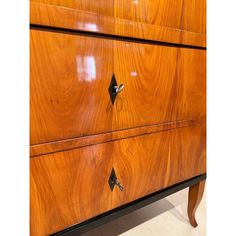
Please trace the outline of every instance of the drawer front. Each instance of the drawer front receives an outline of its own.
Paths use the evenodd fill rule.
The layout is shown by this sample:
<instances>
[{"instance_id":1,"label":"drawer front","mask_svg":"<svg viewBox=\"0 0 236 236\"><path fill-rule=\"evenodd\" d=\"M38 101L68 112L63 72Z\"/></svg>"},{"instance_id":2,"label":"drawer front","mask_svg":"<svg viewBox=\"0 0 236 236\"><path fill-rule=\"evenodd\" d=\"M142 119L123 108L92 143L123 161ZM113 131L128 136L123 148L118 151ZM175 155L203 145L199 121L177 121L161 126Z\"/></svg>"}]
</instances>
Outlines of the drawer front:
<instances>
[{"instance_id":1,"label":"drawer front","mask_svg":"<svg viewBox=\"0 0 236 236\"><path fill-rule=\"evenodd\" d=\"M124 187L124 191L122 192L117 188L114 189L112 201L113 207L117 207L157 191L206 172L206 142L205 125L201 126L187 127L169 131L161 132L157 134L146 135L123 140L114 143L113 148L113 166L119 181Z\"/></svg>"},{"instance_id":2,"label":"drawer front","mask_svg":"<svg viewBox=\"0 0 236 236\"><path fill-rule=\"evenodd\" d=\"M107 211L112 208L111 193L108 183L108 177L112 168L112 157L110 154L112 150L112 145L96 145L88 148L84 148L37 157L30 159L30 219L30 228L31 236L45 236L53 233Z\"/></svg>"},{"instance_id":3,"label":"drawer front","mask_svg":"<svg viewBox=\"0 0 236 236\"><path fill-rule=\"evenodd\" d=\"M122 93L121 92L114 103L113 116L113 127L114 129L135 127L166 122L176 120L193 120L201 118L205 118L206 112L206 67L205 62L206 58L206 54L205 50L187 49L184 48L178 49L174 47L167 47L145 44L114 41L114 69L116 78L119 83L123 83L125 87Z\"/></svg>"},{"instance_id":4,"label":"drawer front","mask_svg":"<svg viewBox=\"0 0 236 236\"><path fill-rule=\"evenodd\" d=\"M30 72L30 112L31 118L30 123L31 137L31 144L43 143L53 141L108 131L112 130L112 106L108 90L113 71L113 45L111 41L87 37L79 37L70 35L31 30L31 45L30 55L31 59Z\"/></svg>"},{"instance_id":5,"label":"drawer front","mask_svg":"<svg viewBox=\"0 0 236 236\"><path fill-rule=\"evenodd\" d=\"M187 49L104 39L41 31L31 30L31 144L35 144L118 130L178 120L198 119L205 117L205 75L206 71L205 62L205 50ZM112 83L112 76L118 86L124 83L124 90L117 95L113 105L109 92L109 88Z\"/></svg>"},{"instance_id":6,"label":"drawer front","mask_svg":"<svg viewBox=\"0 0 236 236\"><path fill-rule=\"evenodd\" d=\"M206 0L121 0L117 1L111 0L79 0L75 1L61 0L31 0L31 2L37 2L57 5L58 6L66 7L92 12L103 15L113 17L139 22L177 29L181 29L193 32L202 33L206 33Z\"/></svg>"},{"instance_id":7,"label":"drawer front","mask_svg":"<svg viewBox=\"0 0 236 236\"><path fill-rule=\"evenodd\" d=\"M196 176L205 172L205 125L184 128L110 142L91 146L68 151L31 158L31 235L44 236L88 219L102 213L156 191L187 179ZM124 188L122 192L116 185L112 192L109 185L109 179L113 168L118 180Z\"/></svg>"}]
</instances>

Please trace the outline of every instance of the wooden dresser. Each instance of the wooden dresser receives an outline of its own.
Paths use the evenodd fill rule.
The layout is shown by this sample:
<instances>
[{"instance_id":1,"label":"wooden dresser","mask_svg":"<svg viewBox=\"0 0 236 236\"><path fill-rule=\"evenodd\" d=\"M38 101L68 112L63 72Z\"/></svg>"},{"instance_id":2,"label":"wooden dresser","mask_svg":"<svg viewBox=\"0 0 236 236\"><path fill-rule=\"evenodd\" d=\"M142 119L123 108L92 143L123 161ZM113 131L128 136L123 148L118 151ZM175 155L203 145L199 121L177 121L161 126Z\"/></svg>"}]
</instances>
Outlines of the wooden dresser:
<instances>
[{"instance_id":1,"label":"wooden dresser","mask_svg":"<svg viewBox=\"0 0 236 236\"><path fill-rule=\"evenodd\" d=\"M196 227L195 212L202 197L206 175L206 0L38 0L31 0L30 5L30 197L30 226L31 236L60 235L79 235L88 230L153 202L189 186L188 211L190 223Z\"/></svg>"}]
</instances>

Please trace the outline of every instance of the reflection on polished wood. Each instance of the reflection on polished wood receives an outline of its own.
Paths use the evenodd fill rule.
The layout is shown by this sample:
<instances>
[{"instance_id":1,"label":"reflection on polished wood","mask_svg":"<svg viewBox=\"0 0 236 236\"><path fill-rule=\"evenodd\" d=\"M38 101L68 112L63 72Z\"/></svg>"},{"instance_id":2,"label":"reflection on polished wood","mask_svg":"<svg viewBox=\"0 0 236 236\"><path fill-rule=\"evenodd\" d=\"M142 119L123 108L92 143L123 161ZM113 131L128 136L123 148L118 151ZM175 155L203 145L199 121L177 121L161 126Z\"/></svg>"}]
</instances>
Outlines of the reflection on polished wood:
<instances>
[{"instance_id":1,"label":"reflection on polished wood","mask_svg":"<svg viewBox=\"0 0 236 236\"><path fill-rule=\"evenodd\" d=\"M31 236L45 236L79 223L150 194L206 172L206 11L206 0L39 0L30 0L30 150L30 226ZM190 187L189 194L188 214L191 225L196 226L195 212L201 199L204 187L204 182ZM116 97L115 101L111 102L109 86L114 75L118 86L123 84L124 88ZM112 168L125 191L120 191L116 185L112 192L108 182Z\"/></svg>"},{"instance_id":2,"label":"reflection on polished wood","mask_svg":"<svg viewBox=\"0 0 236 236\"><path fill-rule=\"evenodd\" d=\"M136 43L111 40L34 30L31 30L31 120L31 145L79 137L81 136L101 133L179 120L191 120L205 118L205 75L206 71L205 64L205 50L197 50ZM124 83L125 87L123 91L119 93L113 106L108 92L113 72L118 84Z\"/></svg>"},{"instance_id":3,"label":"reflection on polished wood","mask_svg":"<svg viewBox=\"0 0 236 236\"><path fill-rule=\"evenodd\" d=\"M121 127L140 126L142 125L160 123L173 120L191 120L199 118L205 118L206 109L205 98L205 78L206 74L205 59L205 50L199 50L157 46L146 44L122 42L123 41L115 41L114 62L115 73L117 81L121 82L125 84L125 89L119 96L114 104L113 121L113 129L118 129Z\"/></svg>"},{"instance_id":4,"label":"reflection on polished wood","mask_svg":"<svg viewBox=\"0 0 236 236\"><path fill-rule=\"evenodd\" d=\"M166 26L146 23L113 17L107 15L97 14L90 12L69 8L65 8L60 6L44 4L35 2L31 2L30 7L30 23L37 25L61 28L66 29L83 31L94 32L102 34L107 34L115 36L122 36L156 41L197 46L206 47L206 35L201 33L192 32L177 28L168 27Z\"/></svg>"},{"instance_id":5,"label":"reflection on polished wood","mask_svg":"<svg viewBox=\"0 0 236 236\"><path fill-rule=\"evenodd\" d=\"M30 0L30 2L40 3L47 4L64 7L68 8L77 9L82 11L93 12L98 14L110 16L114 16L114 0Z\"/></svg>"},{"instance_id":6,"label":"reflection on polished wood","mask_svg":"<svg viewBox=\"0 0 236 236\"><path fill-rule=\"evenodd\" d=\"M200 126L187 127L155 134L145 135L77 149L68 151L31 158L31 235L40 236L49 234L83 221L96 215L136 199L153 192L198 175L205 172L205 126L199 125ZM116 186L113 192L109 189L108 181L112 167L116 170L118 181L125 187L122 193Z\"/></svg>"},{"instance_id":7,"label":"reflection on polished wood","mask_svg":"<svg viewBox=\"0 0 236 236\"><path fill-rule=\"evenodd\" d=\"M169 28L178 29L200 33L206 34L206 0L88 0L78 0L74 1L70 0L31 0L32 3L41 3L84 11L98 14L102 16L108 16L122 19L132 21L155 25Z\"/></svg>"},{"instance_id":8,"label":"reflection on polished wood","mask_svg":"<svg viewBox=\"0 0 236 236\"><path fill-rule=\"evenodd\" d=\"M30 85L31 95L30 113L31 117L30 127L31 131L31 144L41 143L75 137L112 130L112 106L108 92L109 86L113 72L113 46L112 41L92 38L88 37L78 37L71 35L67 35L56 33L35 31L31 29L31 64L30 69L31 81Z\"/></svg>"},{"instance_id":9,"label":"reflection on polished wood","mask_svg":"<svg viewBox=\"0 0 236 236\"><path fill-rule=\"evenodd\" d=\"M160 26L198 33L206 34L206 0L116 0L115 3L115 17L127 19L133 21L143 22L148 24L152 24Z\"/></svg>"},{"instance_id":10,"label":"reflection on polished wood","mask_svg":"<svg viewBox=\"0 0 236 236\"><path fill-rule=\"evenodd\" d=\"M142 22L155 25L167 27L176 29L180 29L181 23L182 8L183 0L115 0L115 17L126 19L133 21Z\"/></svg>"}]
</instances>

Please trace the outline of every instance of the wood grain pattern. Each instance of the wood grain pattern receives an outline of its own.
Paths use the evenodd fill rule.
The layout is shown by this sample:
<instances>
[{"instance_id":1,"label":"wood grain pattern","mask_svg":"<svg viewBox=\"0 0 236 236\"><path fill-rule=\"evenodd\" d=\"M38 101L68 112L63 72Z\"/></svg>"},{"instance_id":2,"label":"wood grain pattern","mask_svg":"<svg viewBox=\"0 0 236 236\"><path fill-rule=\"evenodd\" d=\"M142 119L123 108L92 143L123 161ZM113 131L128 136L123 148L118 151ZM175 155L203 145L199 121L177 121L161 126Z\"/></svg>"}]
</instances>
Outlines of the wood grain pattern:
<instances>
[{"instance_id":1,"label":"wood grain pattern","mask_svg":"<svg viewBox=\"0 0 236 236\"><path fill-rule=\"evenodd\" d=\"M113 46L112 41L106 40L98 40L93 38L59 34L57 33L43 32L31 30L31 61L30 72L31 80L30 87L31 91L30 112L31 118L30 123L31 137L31 144L41 143L86 135L112 130L112 107L108 91L109 86L113 72Z\"/></svg>"},{"instance_id":2,"label":"wood grain pattern","mask_svg":"<svg viewBox=\"0 0 236 236\"><path fill-rule=\"evenodd\" d=\"M185 0L183 6L182 20L181 24L181 28L185 30L186 31L196 32L204 34L206 34L206 0Z\"/></svg>"},{"instance_id":3,"label":"wood grain pattern","mask_svg":"<svg viewBox=\"0 0 236 236\"><path fill-rule=\"evenodd\" d=\"M62 7L75 9L83 11L91 12L103 15L112 16L114 16L114 0L30 0L31 3L40 3L58 6Z\"/></svg>"},{"instance_id":4,"label":"wood grain pattern","mask_svg":"<svg viewBox=\"0 0 236 236\"><path fill-rule=\"evenodd\" d=\"M111 208L111 195L108 180L112 166L112 158L110 154L112 150L112 144L107 145L99 145L86 148L77 149L73 151L64 152L31 159L30 164L30 193L31 203L30 207L31 231L31 236L45 236L96 215L103 213Z\"/></svg>"},{"instance_id":5,"label":"wood grain pattern","mask_svg":"<svg viewBox=\"0 0 236 236\"><path fill-rule=\"evenodd\" d=\"M115 0L115 17L121 18L133 21L142 22L155 25L167 27L176 29L180 29L181 23L182 10L183 0Z\"/></svg>"},{"instance_id":6,"label":"wood grain pattern","mask_svg":"<svg viewBox=\"0 0 236 236\"><path fill-rule=\"evenodd\" d=\"M180 117L184 119L187 117L189 118L191 117L206 118L206 51L202 50L184 49L178 49L177 62L177 68L174 82L172 85L172 93L171 98L174 102L171 113L172 113L172 119L178 120Z\"/></svg>"},{"instance_id":7,"label":"wood grain pattern","mask_svg":"<svg viewBox=\"0 0 236 236\"><path fill-rule=\"evenodd\" d=\"M130 138L109 143L100 144L59 153L36 157L30 159L31 169L31 236L41 236L49 234L83 221L96 215L141 197L148 194L205 172L205 126L196 126L194 127L187 127L170 131ZM112 167L115 169L119 182L125 187L122 193L116 186L113 192L110 191L108 181Z\"/></svg>"},{"instance_id":8,"label":"wood grain pattern","mask_svg":"<svg viewBox=\"0 0 236 236\"><path fill-rule=\"evenodd\" d=\"M46 236L162 189L206 172L206 49L206 0L34 0L30 0L30 23L32 27L30 31L30 144L30 230L31 236ZM195 213L203 194L205 181L189 188L188 214L191 225L197 227ZM125 86L112 106L108 90L113 73L119 86L122 82ZM119 182L125 187L121 192L117 186L111 192L108 182L112 168L114 168Z\"/></svg>"},{"instance_id":9,"label":"wood grain pattern","mask_svg":"<svg viewBox=\"0 0 236 236\"><path fill-rule=\"evenodd\" d=\"M205 185L205 181L203 181L195 185L190 187L189 189L188 202L188 215L190 223L193 227L197 227L198 225L195 216L196 211L198 206L199 206L200 202L202 199L204 191Z\"/></svg>"},{"instance_id":10,"label":"wood grain pattern","mask_svg":"<svg viewBox=\"0 0 236 236\"><path fill-rule=\"evenodd\" d=\"M82 147L113 141L127 138L137 136L154 133L169 130L188 126L192 126L205 123L207 121L203 120L184 120L169 122L161 124L153 125L146 126L117 131L104 133L103 134L93 135L76 138L63 140L52 142L40 144L32 145L30 147L30 156L33 157L45 154L57 152Z\"/></svg>"},{"instance_id":11,"label":"wood grain pattern","mask_svg":"<svg viewBox=\"0 0 236 236\"><path fill-rule=\"evenodd\" d=\"M206 159L205 161L206 149L205 126L204 126L182 128L161 133L127 139L114 143L113 150L114 150L113 155L114 168L117 173L117 177L119 181L124 187L124 192L120 192L118 188L115 189L113 197L113 206L117 207L151 193L158 190L162 189L197 175L205 173L206 169Z\"/></svg>"},{"instance_id":12,"label":"wood grain pattern","mask_svg":"<svg viewBox=\"0 0 236 236\"><path fill-rule=\"evenodd\" d=\"M145 23L141 22L118 18L92 12L79 10L71 8L65 8L60 6L60 4L56 5L44 4L36 2L31 2L30 7L30 23L37 25L61 28L74 30L94 32L102 34L106 34L116 36L120 36L165 42L172 43L206 47L206 35L202 33L188 31L178 28L174 28L161 25ZM164 17L163 18L163 22L169 21ZM179 26L182 23L178 22Z\"/></svg>"},{"instance_id":13,"label":"wood grain pattern","mask_svg":"<svg viewBox=\"0 0 236 236\"><path fill-rule=\"evenodd\" d=\"M115 41L114 62L114 68L116 77L119 83L124 83L125 87L124 91L120 93L114 105L113 120L113 128L116 129L130 127L130 123L133 127L148 124L154 124L158 122L187 119L192 120L199 118L204 118L206 113L205 94L206 83L205 78L206 74L205 59L206 54L205 50L199 50L170 47L163 47L146 44L121 42L122 41Z\"/></svg>"},{"instance_id":14,"label":"wood grain pattern","mask_svg":"<svg viewBox=\"0 0 236 236\"><path fill-rule=\"evenodd\" d=\"M102 16L107 16L137 22L155 25L159 26L188 31L206 34L206 0L88 0L78 0L74 1L70 0L31 0L32 3L41 3L63 7L94 13L98 14Z\"/></svg>"},{"instance_id":15,"label":"wood grain pattern","mask_svg":"<svg viewBox=\"0 0 236 236\"><path fill-rule=\"evenodd\" d=\"M119 41L41 31L31 29L31 124L31 145L73 138L88 135L120 130L172 121L201 119L205 117L205 50L197 50ZM111 102L108 91L111 79L114 72L118 84L124 83L125 89L118 96L113 106Z\"/></svg>"}]
</instances>

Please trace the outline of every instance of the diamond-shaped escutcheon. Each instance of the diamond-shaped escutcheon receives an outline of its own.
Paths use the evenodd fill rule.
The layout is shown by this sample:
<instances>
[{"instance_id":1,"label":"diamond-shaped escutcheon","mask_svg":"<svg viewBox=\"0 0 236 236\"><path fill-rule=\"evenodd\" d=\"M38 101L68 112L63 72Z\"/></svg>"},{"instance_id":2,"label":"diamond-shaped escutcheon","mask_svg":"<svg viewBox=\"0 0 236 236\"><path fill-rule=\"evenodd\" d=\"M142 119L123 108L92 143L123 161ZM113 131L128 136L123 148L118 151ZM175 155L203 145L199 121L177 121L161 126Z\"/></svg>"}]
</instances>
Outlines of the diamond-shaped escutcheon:
<instances>
[{"instance_id":1,"label":"diamond-shaped escutcheon","mask_svg":"<svg viewBox=\"0 0 236 236\"><path fill-rule=\"evenodd\" d=\"M109 88L109 93L111 100L112 104L114 104L117 94L117 91L116 93L115 89L117 86L117 82L114 74L113 73Z\"/></svg>"},{"instance_id":2,"label":"diamond-shaped escutcheon","mask_svg":"<svg viewBox=\"0 0 236 236\"><path fill-rule=\"evenodd\" d=\"M114 188L115 187L115 183L117 179L116 174L114 169L113 167L108 181L108 182L112 192Z\"/></svg>"}]
</instances>

